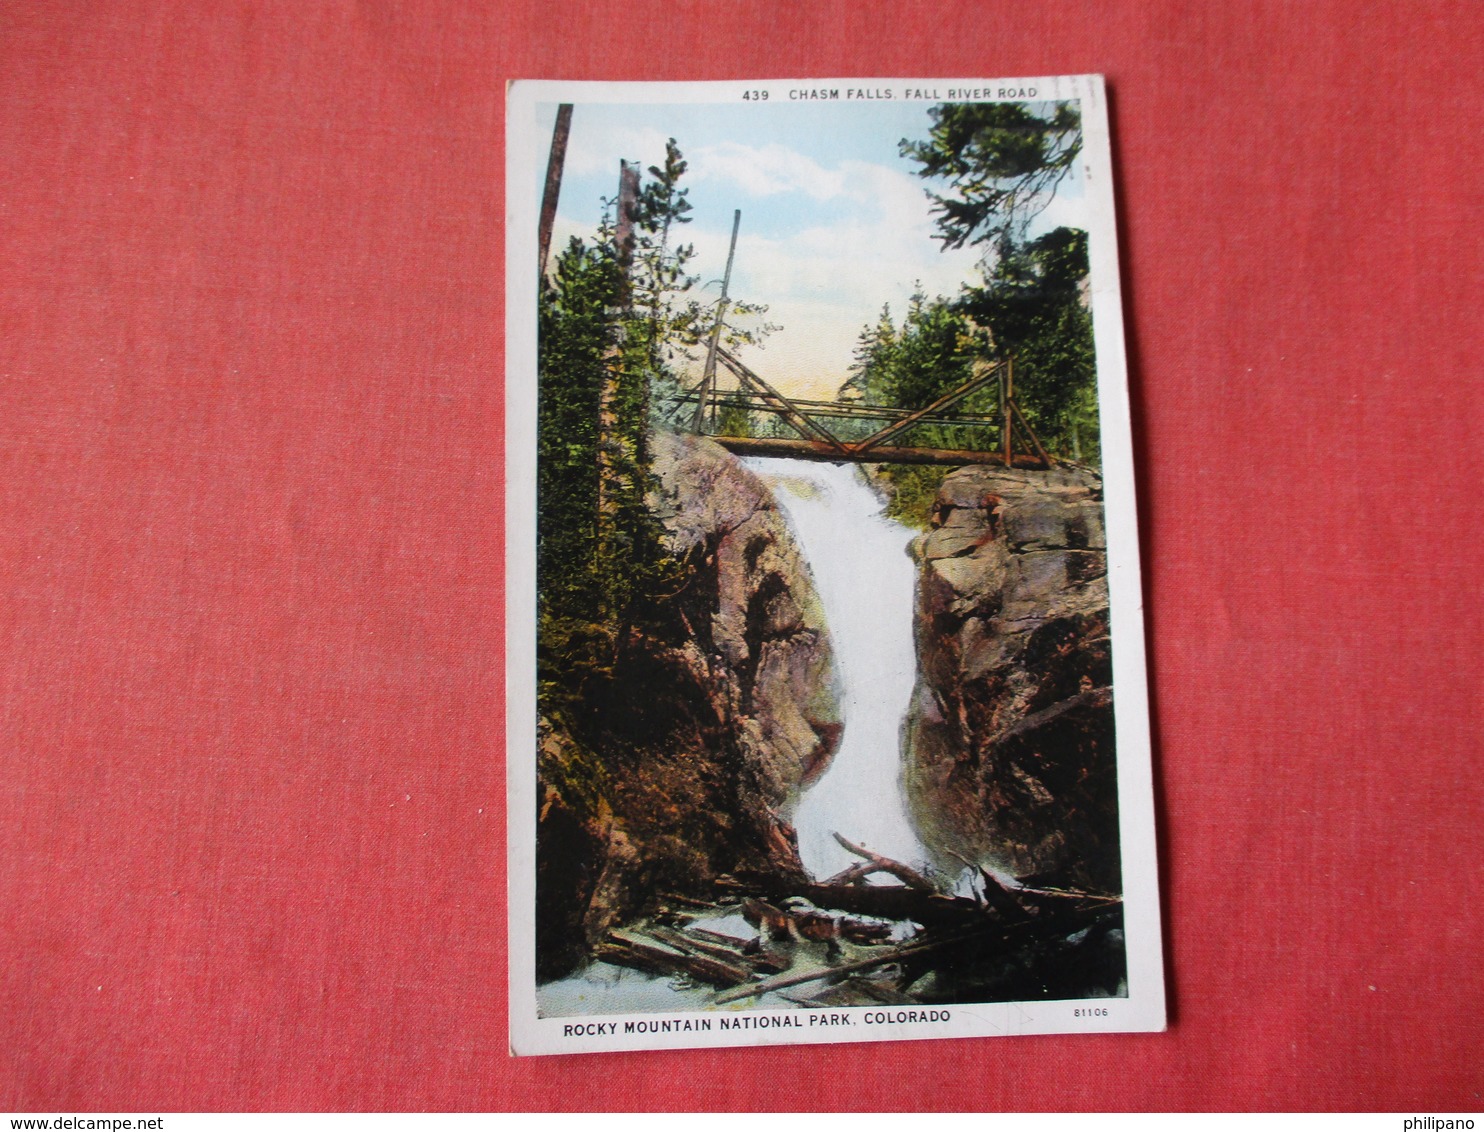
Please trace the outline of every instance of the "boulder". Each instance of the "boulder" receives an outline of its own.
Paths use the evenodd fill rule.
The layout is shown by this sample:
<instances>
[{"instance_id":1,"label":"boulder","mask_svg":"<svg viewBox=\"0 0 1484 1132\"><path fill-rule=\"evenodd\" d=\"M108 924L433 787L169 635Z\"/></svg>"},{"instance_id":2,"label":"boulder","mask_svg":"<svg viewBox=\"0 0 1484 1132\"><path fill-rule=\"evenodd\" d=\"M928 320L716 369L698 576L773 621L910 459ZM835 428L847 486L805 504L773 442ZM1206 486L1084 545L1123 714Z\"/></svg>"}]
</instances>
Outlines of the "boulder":
<instances>
[{"instance_id":1,"label":"boulder","mask_svg":"<svg viewBox=\"0 0 1484 1132\"><path fill-rule=\"evenodd\" d=\"M538 975L545 980L570 971L615 923L641 910L663 892L704 892L722 874L803 878L791 819L803 785L820 775L842 734L833 653L810 573L768 489L725 450L703 438L658 432L650 439L654 484L646 503L662 523L670 552L684 567L680 591L659 607L658 621L618 641L610 676L555 718L542 719L539 784L543 801L538 824Z\"/></svg>"},{"instance_id":2,"label":"boulder","mask_svg":"<svg viewBox=\"0 0 1484 1132\"><path fill-rule=\"evenodd\" d=\"M920 834L947 867L966 860L1018 878L1118 892L1120 876L1105 534L1100 480L1092 473L1062 468L1043 473L986 466L960 469L944 479L927 531L912 544L919 567L917 610L919 679L905 730L908 792Z\"/></svg>"},{"instance_id":3,"label":"boulder","mask_svg":"<svg viewBox=\"0 0 1484 1132\"><path fill-rule=\"evenodd\" d=\"M697 646L712 657L708 672L717 686L712 697L746 733L747 762L755 768L770 811L791 814L801 784L819 777L837 747L841 731L837 680L828 630L809 569L768 488L721 447L702 437L661 432L653 437L653 469L659 485L650 502L669 533L672 554L695 564L698 584L691 603L696 615L688 618Z\"/></svg>"}]
</instances>

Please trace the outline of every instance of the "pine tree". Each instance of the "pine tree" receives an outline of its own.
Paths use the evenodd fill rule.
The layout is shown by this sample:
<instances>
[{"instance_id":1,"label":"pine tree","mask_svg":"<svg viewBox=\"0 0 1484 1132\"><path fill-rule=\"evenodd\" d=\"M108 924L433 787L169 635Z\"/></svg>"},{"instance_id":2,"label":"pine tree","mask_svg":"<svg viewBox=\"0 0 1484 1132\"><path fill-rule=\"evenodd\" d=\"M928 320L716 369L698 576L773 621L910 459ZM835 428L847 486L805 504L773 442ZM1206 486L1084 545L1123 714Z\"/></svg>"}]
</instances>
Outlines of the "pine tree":
<instances>
[{"instance_id":1,"label":"pine tree","mask_svg":"<svg viewBox=\"0 0 1484 1132\"><path fill-rule=\"evenodd\" d=\"M929 112L932 124L927 141L901 140L899 151L919 164L918 175L926 179L946 179L948 193L931 193L940 237L946 248L960 248L966 243L997 246L1023 238L1028 223L1047 206L1058 185L1070 170L1082 146L1082 119L1075 103L1022 104L1008 103L957 103L934 106Z\"/></svg>"},{"instance_id":2,"label":"pine tree","mask_svg":"<svg viewBox=\"0 0 1484 1132\"><path fill-rule=\"evenodd\" d=\"M838 399L843 402L863 402L867 404L885 404L886 393L883 385L896 343L896 330L891 317L890 304L885 303L875 324L868 323L862 329L858 337L848 378L839 391Z\"/></svg>"},{"instance_id":3,"label":"pine tree","mask_svg":"<svg viewBox=\"0 0 1484 1132\"><path fill-rule=\"evenodd\" d=\"M955 311L989 333L982 358L1014 358L1016 401L1046 447L1086 459L1098 457L1096 375L1090 311L1085 294L1088 271L1087 233L1063 227L1033 240L1026 239L1027 224L1047 206L1082 150L1082 118L1075 102L1035 104L945 104L930 110L932 124L926 141L902 140L900 152L918 163L920 177L946 182L947 192L928 194L934 200L938 237L948 249L970 244L986 246L982 284L965 287L954 304Z\"/></svg>"},{"instance_id":4,"label":"pine tree","mask_svg":"<svg viewBox=\"0 0 1484 1132\"><path fill-rule=\"evenodd\" d=\"M649 178L626 200L607 200L595 241L571 240L542 289L539 307L538 498L537 558L541 696L580 702L588 679L603 679L632 632L654 625L667 595L676 589L680 566L666 553L663 528L645 501L654 484L650 466L649 437L656 405L676 390L705 322L706 306L688 294L698 280L686 270L695 250L673 238L678 226L690 222L687 191L678 186L687 166L672 138L662 165L649 167ZM766 326L728 330L733 345L758 338L770 328ZM738 303L744 316L766 309ZM617 209L628 208L627 225L622 224ZM625 226L633 237L619 246Z\"/></svg>"},{"instance_id":5,"label":"pine tree","mask_svg":"<svg viewBox=\"0 0 1484 1132\"><path fill-rule=\"evenodd\" d=\"M671 248L672 229L691 222L688 190L678 186L688 167L673 137L667 141L664 163L648 168L650 179L639 192L635 221L638 235L631 275L635 307L641 319L636 328L642 338L643 350L638 360L645 370L648 380L663 393L675 382L674 366L687 358L687 348L695 343L698 333L696 307L684 298L698 280L686 270L695 253L693 245L683 243Z\"/></svg>"},{"instance_id":6,"label":"pine tree","mask_svg":"<svg viewBox=\"0 0 1484 1132\"><path fill-rule=\"evenodd\" d=\"M1045 445L1079 459L1096 459L1098 428L1095 361L1091 315L1084 293L1089 269L1087 234L1077 229L1060 228L1029 242L1008 244L981 286L965 289L958 307L991 332L997 352L1014 357L1017 401Z\"/></svg>"}]
</instances>

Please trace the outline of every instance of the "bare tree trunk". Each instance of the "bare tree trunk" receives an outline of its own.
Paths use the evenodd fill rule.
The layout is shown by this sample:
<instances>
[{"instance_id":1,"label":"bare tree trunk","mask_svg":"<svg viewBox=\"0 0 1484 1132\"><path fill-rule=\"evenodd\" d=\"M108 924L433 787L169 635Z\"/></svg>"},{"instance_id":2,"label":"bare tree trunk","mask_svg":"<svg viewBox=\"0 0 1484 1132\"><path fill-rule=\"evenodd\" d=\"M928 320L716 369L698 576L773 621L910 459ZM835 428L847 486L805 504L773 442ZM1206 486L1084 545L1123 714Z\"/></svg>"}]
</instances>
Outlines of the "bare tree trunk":
<instances>
[{"instance_id":1,"label":"bare tree trunk","mask_svg":"<svg viewBox=\"0 0 1484 1132\"><path fill-rule=\"evenodd\" d=\"M548 257L550 242L559 196L573 108L572 104L561 104L558 108L546 175L539 224L539 275L544 276Z\"/></svg>"},{"instance_id":2,"label":"bare tree trunk","mask_svg":"<svg viewBox=\"0 0 1484 1132\"><path fill-rule=\"evenodd\" d=\"M715 321L709 341L699 395L692 425L693 431L702 432L708 408L708 399L714 401L714 392L716 365L723 323L729 300L729 284L733 265L740 222L740 210L734 210L734 220L721 294L717 308ZM715 412L713 406L711 410L713 417Z\"/></svg>"}]
</instances>

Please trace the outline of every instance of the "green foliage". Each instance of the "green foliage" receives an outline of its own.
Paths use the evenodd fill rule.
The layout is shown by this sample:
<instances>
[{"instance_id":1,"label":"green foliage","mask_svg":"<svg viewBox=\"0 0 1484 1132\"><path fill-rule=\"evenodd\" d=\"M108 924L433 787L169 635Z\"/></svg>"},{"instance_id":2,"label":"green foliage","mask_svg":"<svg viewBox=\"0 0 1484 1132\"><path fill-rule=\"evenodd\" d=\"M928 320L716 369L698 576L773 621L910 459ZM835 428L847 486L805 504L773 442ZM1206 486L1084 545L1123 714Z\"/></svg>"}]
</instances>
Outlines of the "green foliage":
<instances>
[{"instance_id":1,"label":"green foliage","mask_svg":"<svg viewBox=\"0 0 1484 1132\"><path fill-rule=\"evenodd\" d=\"M596 459L599 391L604 378L609 329L605 312L619 291L619 273L610 245L590 246L574 238L558 258L552 283L544 287L539 306L538 504L537 562L541 613L596 621L605 605L603 588L593 568L591 553L597 539L598 503L598 464Z\"/></svg>"},{"instance_id":2,"label":"green foliage","mask_svg":"<svg viewBox=\"0 0 1484 1132\"><path fill-rule=\"evenodd\" d=\"M933 123L927 141L902 140L899 151L919 164L920 177L947 179L950 192L944 195L932 193L940 236L946 248L959 248L965 244L1000 243L1023 237L1026 224L1043 209L1082 148L1081 116L1074 103L1042 103L1040 113L1021 103L960 103L939 105L929 110Z\"/></svg>"},{"instance_id":3,"label":"green foliage","mask_svg":"<svg viewBox=\"0 0 1484 1132\"><path fill-rule=\"evenodd\" d=\"M1095 360L1090 311L1083 297L1089 270L1087 234L1077 229L1060 228L1027 243L1007 245L982 287L966 288L957 307L990 332L997 352L1014 358L1015 397L1044 445L1080 461L1098 459L1098 428Z\"/></svg>"},{"instance_id":4,"label":"green foliage","mask_svg":"<svg viewBox=\"0 0 1484 1132\"><path fill-rule=\"evenodd\" d=\"M886 370L895 345L897 332L893 323L889 304L884 304L876 323L865 325L858 337L849 377L840 390L839 400L873 403L872 398L882 396L888 380Z\"/></svg>"},{"instance_id":5,"label":"green foliage","mask_svg":"<svg viewBox=\"0 0 1484 1132\"><path fill-rule=\"evenodd\" d=\"M649 431L664 416L715 319L708 304L695 297L694 246L677 239L693 210L681 181L688 167L672 138L662 163L649 168L632 204L630 248L617 247L617 200L607 200L596 240L573 239L557 258L539 298L537 545L539 641L538 676L543 714L575 721L613 677L614 666L632 632L654 632L663 623L662 608L680 587L684 568L666 552L663 527L645 502L654 485L650 468ZM723 343L733 347L760 340L773 328L759 320L766 307L733 301ZM738 430L750 427L746 409L729 409Z\"/></svg>"},{"instance_id":6,"label":"green foliage","mask_svg":"<svg viewBox=\"0 0 1484 1132\"><path fill-rule=\"evenodd\" d=\"M719 435L734 437L750 437L754 435L757 414L748 408L733 404L722 405L718 415L717 430Z\"/></svg>"},{"instance_id":7,"label":"green foliage","mask_svg":"<svg viewBox=\"0 0 1484 1132\"><path fill-rule=\"evenodd\" d=\"M927 298L919 287L899 328L893 322L889 306L859 333L850 377L840 391L839 401L913 409L923 407L970 379L977 367L1007 356L1013 358L1015 400L1046 449L1081 462L1099 458L1096 377L1090 313L1082 297L1088 272L1087 234L1062 227L1026 244L1007 244L980 286L966 287L957 299ZM919 424L891 442L928 447L990 449L1001 442L998 384L992 382L946 411L994 418L993 423L951 425ZM887 465L877 473L892 494L887 514L911 525L925 526L944 471L935 467ZM841 427L854 440L880 425Z\"/></svg>"},{"instance_id":8,"label":"green foliage","mask_svg":"<svg viewBox=\"0 0 1484 1132\"><path fill-rule=\"evenodd\" d=\"M672 229L687 222L690 206L677 184L686 166L672 140L663 166L649 169L651 180L640 188L631 218L634 235L631 255L625 258L618 247L611 201L595 242L573 239L558 258L551 279L544 281L539 306L538 494L538 664L543 710L556 714L581 703L592 680L605 680L628 632L651 622L666 595L676 587L679 567L665 551L662 527L644 501L653 485L647 444L655 388L676 381L674 360L695 337L696 309L683 296L696 280L684 270L693 253L688 245L672 246Z\"/></svg>"},{"instance_id":9,"label":"green foliage","mask_svg":"<svg viewBox=\"0 0 1484 1132\"><path fill-rule=\"evenodd\" d=\"M668 140L664 164L647 169L651 179L640 188L634 218L635 246L631 276L633 317L628 328L637 348L630 360L643 369L647 382L661 395L679 387L676 366L684 363L702 332L700 303L686 297L698 280L686 270L695 253L692 244L671 245L672 229L691 222L688 190L678 188L687 167L673 138Z\"/></svg>"},{"instance_id":10,"label":"green foliage","mask_svg":"<svg viewBox=\"0 0 1484 1132\"><path fill-rule=\"evenodd\" d=\"M886 482L889 498L885 513L889 517L906 525L920 529L927 529L938 489L953 468L945 466L890 464L880 466L877 475Z\"/></svg>"},{"instance_id":11,"label":"green foliage","mask_svg":"<svg viewBox=\"0 0 1484 1132\"><path fill-rule=\"evenodd\" d=\"M930 111L932 124L926 141L902 140L901 153L917 162L921 177L947 181L947 193L928 193L936 205L938 236L946 248L986 244L982 283L965 287L954 301L916 297L901 330L893 333L888 316L862 333L853 383L866 400L910 407L923 404L927 390L944 390L973 370L974 362L1013 359L1015 400L1046 449L1079 461L1098 459L1096 374L1090 309L1085 297L1089 267L1087 233L1063 227L1028 241L1025 227L1044 209L1073 164L1082 146L1081 115L1074 103L941 104ZM957 347L949 349L949 334L957 335ZM971 398L959 411L978 408Z\"/></svg>"},{"instance_id":12,"label":"green foliage","mask_svg":"<svg viewBox=\"0 0 1484 1132\"><path fill-rule=\"evenodd\" d=\"M941 298L929 299L919 286L900 327L894 327L889 307L884 307L876 323L864 327L858 339L851 374L840 393L840 400L910 409L923 408L971 378L975 363L987 354L987 340L953 303ZM991 440L985 426L919 424L894 438L891 443L936 447L983 447ZM957 405L953 411L981 414L993 408L995 394L993 388L976 392ZM875 431L882 423L876 420L868 430Z\"/></svg>"},{"instance_id":13,"label":"green foliage","mask_svg":"<svg viewBox=\"0 0 1484 1132\"><path fill-rule=\"evenodd\" d=\"M941 299L929 301L919 287L910 302L908 313L894 345L888 353L882 384L888 403L906 408L922 408L969 379L973 358L970 329L963 317Z\"/></svg>"},{"instance_id":14,"label":"green foliage","mask_svg":"<svg viewBox=\"0 0 1484 1132\"><path fill-rule=\"evenodd\" d=\"M634 214L635 246L631 279L634 319L628 331L637 348L629 360L644 371L653 425L679 425L688 412L677 400L683 385L714 325L714 305L693 294L700 279L687 270L696 255L692 244L671 244L676 227L692 222L688 190L678 186L688 167L673 137L667 143L663 165L648 167L649 180L640 188ZM720 343L728 349L759 343L777 327L765 321L766 305L731 299Z\"/></svg>"},{"instance_id":15,"label":"green foliage","mask_svg":"<svg viewBox=\"0 0 1484 1132\"><path fill-rule=\"evenodd\" d=\"M919 286L900 327L894 325L889 305L884 307L876 322L865 326L858 338L851 375L840 392L840 401L912 409L925 407L971 378L975 362L984 355L987 346L970 321L946 299L929 299ZM918 528L926 527L936 490L949 470L941 466L882 465L875 474L889 492L888 516ZM935 447L988 447L996 435L988 426L919 424L894 438L891 443ZM995 392L993 388L974 393L955 408L961 411L984 413L993 407ZM876 420L848 430L853 440L878 429L883 422Z\"/></svg>"}]
</instances>

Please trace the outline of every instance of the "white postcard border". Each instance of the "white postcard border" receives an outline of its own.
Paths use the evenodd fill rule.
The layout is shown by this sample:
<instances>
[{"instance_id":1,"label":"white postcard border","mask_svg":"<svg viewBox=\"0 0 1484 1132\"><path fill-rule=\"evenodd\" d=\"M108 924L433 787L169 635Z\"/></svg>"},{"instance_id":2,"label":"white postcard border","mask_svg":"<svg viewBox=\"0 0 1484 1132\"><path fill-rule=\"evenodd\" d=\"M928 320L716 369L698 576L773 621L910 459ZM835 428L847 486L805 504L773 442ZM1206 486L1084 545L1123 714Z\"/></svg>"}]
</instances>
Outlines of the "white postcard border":
<instances>
[{"instance_id":1,"label":"white postcard border","mask_svg":"<svg viewBox=\"0 0 1484 1132\"><path fill-rule=\"evenodd\" d=\"M806 79L691 83L519 81L508 84L506 128L506 638L509 972L509 1050L515 1055L1077 1033L1163 1031L1166 1019L1144 629L1130 416L1106 90L1101 75L1010 79ZM1082 159L1092 220L1089 226L1090 283L1098 383L1109 591L1128 997L916 1007L851 1007L825 1011L744 1009L540 1018L535 980L536 640L535 596L537 359L534 270L537 254L538 179L550 140L539 135L536 108L545 103L691 104L740 102L744 92L765 92L774 106L803 90L932 92L920 101L1080 101L1084 132Z\"/></svg>"}]
</instances>

